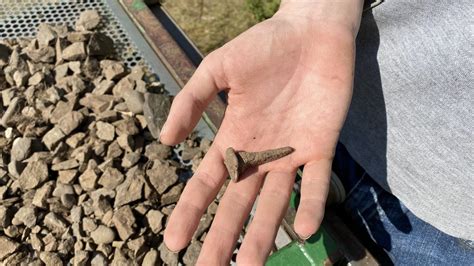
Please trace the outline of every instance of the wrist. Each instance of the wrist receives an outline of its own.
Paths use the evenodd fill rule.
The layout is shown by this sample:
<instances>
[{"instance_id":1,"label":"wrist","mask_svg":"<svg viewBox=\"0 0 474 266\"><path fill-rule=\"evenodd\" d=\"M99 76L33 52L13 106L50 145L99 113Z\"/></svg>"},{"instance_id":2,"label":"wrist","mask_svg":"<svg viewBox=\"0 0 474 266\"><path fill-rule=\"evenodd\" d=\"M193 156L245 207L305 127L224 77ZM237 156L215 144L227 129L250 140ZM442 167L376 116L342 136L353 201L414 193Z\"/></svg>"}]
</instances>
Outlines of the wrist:
<instances>
[{"instance_id":1,"label":"wrist","mask_svg":"<svg viewBox=\"0 0 474 266\"><path fill-rule=\"evenodd\" d=\"M282 0L279 10L275 15L275 17L283 17L311 24L310 26L321 26L328 25L345 28L345 29L349 30L353 37L355 38L359 29L362 13L364 0Z\"/></svg>"}]
</instances>

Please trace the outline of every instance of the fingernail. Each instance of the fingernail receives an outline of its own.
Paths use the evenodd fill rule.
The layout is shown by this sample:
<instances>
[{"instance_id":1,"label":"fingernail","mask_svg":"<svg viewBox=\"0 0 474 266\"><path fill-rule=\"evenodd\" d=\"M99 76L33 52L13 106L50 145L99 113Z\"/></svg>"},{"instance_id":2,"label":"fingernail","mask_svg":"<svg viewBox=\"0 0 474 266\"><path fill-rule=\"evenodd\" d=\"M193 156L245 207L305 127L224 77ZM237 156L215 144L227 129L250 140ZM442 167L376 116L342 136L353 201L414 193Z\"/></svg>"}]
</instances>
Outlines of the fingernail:
<instances>
[{"instance_id":1,"label":"fingernail","mask_svg":"<svg viewBox=\"0 0 474 266\"><path fill-rule=\"evenodd\" d=\"M161 141L162 136L166 133L167 129L167 124L165 121L165 123L161 129L159 137L160 143Z\"/></svg>"},{"instance_id":2,"label":"fingernail","mask_svg":"<svg viewBox=\"0 0 474 266\"><path fill-rule=\"evenodd\" d=\"M167 243L164 243L164 247L167 248L165 249L171 253L175 254L179 253L180 250L176 251L171 250L166 244Z\"/></svg>"},{"instance_id":3,"label":"fingernail","mask_svg":"<svg viewBox=\"0 0 474 266\"><path fill-rule=\"evenodd\" d=\"M301 242L303 242L309 239L312 235L304 236L302 236L298 234L299 239L300 237Z\"/></svg>"}]
</instances>

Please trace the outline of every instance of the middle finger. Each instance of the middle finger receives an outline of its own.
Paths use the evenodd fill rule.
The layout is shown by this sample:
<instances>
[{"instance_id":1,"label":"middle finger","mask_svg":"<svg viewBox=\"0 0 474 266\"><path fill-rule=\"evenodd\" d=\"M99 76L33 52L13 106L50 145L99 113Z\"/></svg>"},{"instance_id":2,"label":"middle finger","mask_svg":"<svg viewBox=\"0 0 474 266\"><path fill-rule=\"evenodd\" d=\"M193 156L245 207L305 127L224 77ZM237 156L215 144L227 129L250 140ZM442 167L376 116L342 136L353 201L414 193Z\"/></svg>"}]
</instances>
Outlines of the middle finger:
<instances>
[{"instance_id":1,"label":"middle finger","mask_svg":"<svg viewBox=\"0 0 474 266\"><path fill-rule=\"evenodd\" d=\"M254 202L262 184L264 173L256 172L242 179L238 183L231 182L228 187L219 205L219 207L213 222L204 242L197 264L204 265L228 265L237 240L242 230L243 225L251 210Z\"/></svg>"},{"instance_id":2,"label":"middle finger","mask_svg":"<svg viewBox=\"0 0 474 266\"><path fill-rule=\"evenodd\" d=\"M271 250L279 227L288 207L290 197L296 173L296 170L291 171L271 171L267 176L258 200L258 204L256 212L248 231L240 248L237 260L238 264L247 265L263 265Z\"/></svg>"}]
</instances>

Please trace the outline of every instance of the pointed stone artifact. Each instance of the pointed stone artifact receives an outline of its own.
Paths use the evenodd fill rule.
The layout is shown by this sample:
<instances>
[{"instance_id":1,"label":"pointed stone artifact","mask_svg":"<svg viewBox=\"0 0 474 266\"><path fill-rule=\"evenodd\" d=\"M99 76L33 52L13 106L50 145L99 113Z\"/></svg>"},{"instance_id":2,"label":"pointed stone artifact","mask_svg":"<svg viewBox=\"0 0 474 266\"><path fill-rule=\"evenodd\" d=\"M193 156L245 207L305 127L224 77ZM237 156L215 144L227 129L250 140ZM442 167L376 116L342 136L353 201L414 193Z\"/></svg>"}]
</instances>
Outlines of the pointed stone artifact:
<instances>
[{"instance_id":1,"label":"pointed stone artifact","mask_svg":"<svg viewBox=\"0 0 474 266\"><path fill-rule=\"evenodd\" d=\"M226 151L226 156L224 162L231 178L234 182L238 181L240 176L246 169L270 162L281 158L290 154L295 150L291 147L285 147L258 152L249 152L241 151L237 152L230 146Z\"/></svg>"}]
</instances>

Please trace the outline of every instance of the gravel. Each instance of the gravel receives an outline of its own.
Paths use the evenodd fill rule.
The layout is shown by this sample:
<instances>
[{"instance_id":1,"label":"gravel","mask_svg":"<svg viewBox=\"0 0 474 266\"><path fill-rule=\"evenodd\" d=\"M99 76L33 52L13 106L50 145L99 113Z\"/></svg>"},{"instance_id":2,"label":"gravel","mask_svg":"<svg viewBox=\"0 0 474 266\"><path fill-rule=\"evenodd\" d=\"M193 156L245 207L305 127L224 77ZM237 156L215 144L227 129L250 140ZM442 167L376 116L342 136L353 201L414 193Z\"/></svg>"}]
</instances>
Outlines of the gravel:
<instances>
[{"instance_id":1,"label":"gravel","mask_svg":"<svg viewBox=\"0 0 474 266\"><path fill-rule=\"evenodd\" d=\"M160 143L157 139L172 100L159 82L154 82L154 75L140 65L129 70L115 54L113 40L100 32L101 20L97 11L89 10L81 14L73 30L62 25L40 24L36 38L0 42L0 149L0 265L28 264L35 265L157 265L164 264L173 265L195 263L202 244L201 240L210 226L217 205L215 201L203 218L189 247L178 254L169 252L163 244L164 226L186 184L186 180L199 163L211 144L209 140L191 137L182 144L183 153ZM183 156L193 164L181 164L179 156Z\"/></svg>"},{"instance_id":2,"label":"gravel","mask_svg":"<svg viewBox=\"0 0 474 266\"><path fill-rule=\"evenodd\" d=\"M4 236L0 236L0 260L11 254L16 251L16 250L20 245L21 244L17 243L9 238Z\"/></svg>"}]
</instances>

